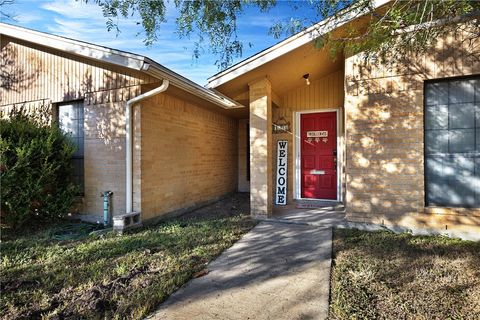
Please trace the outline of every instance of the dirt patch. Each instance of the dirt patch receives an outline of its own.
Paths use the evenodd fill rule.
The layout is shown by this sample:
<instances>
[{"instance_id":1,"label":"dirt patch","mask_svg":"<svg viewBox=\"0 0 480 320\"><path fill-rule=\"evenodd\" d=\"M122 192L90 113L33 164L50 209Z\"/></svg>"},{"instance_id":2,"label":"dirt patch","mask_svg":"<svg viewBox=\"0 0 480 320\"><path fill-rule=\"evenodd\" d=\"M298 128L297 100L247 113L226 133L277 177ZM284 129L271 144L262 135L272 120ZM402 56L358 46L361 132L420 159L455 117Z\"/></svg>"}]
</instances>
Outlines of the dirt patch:
<instances>
[{"instance_id":1,"label":"dirt patch","mask_svg":"<svg viewBox=\"0 0 480 320\"><path fill-rule=\"evenodd\" d=\"M257 224L249 216L249 203L247 194L233 194L217 202L179 217L126 232L121 236L114 233L107 233L101 237L77 236L71 226L53 226L45 230L0 242L3 266L0 270L0 288L2 296L0 300L0 319L141 319L154 310L172 293L193 277L200 277L208 273L207 264Z\"/></svg>"},{"instance_id":2,"label":"dirt patch","mask_svg":"<svg viewBox=\"0 0 480 320\"><path fill-rule=\"evenodd\" d=\"M150 270L148 267L144 266L130 271L127 275L114 279L105 284L96 285L82 292L73 292L70 290L64 290L56 297L52 301L52 307L56 308L56 301L63 301L65 306L60 310L57 309L57 313L60 319L76 319L79 313L90 318L95 318L95 316L103 313L107 310L114 310L118 307L115 302L115 296L127 295L131 286L138 287L144 287L149 285L149 275L160 272L162 270ZM67 300L70 303L65 303Z\"/></svg>"},{"instance_id":3,"label":"dirt patch","mask_svg":"<svg viewBox=\"0 0 480 320\"><path fill-rule=\"evenodd\" d=\"M235 216L244 215L250 215L250 208L249 193L234 193L216 202L193 211L184 214L179 218L183 219L210 218L218 218Z\"/></svg>"},{"instance_id":4,"label":"dirt patch","mask_svg":"<svg viewBox=\"0 0 480 320\"><path fill-rule=\"evenodd\" d=\"M127 275L116 278L104 284L95 285L82 291L72 287L65 288L42 303L38 303L34 302L20 312L12 314L6 314L7 318L24 319L30 319L41 318L47 316L48 319L78 319L80 315L91 319L100 318L99 314L104 314L106 310L116 309L114 296L129 294L127 293L134 282L136 286L146 286L146 279L142 279L147 275L160 272L162 270L150 270L145 266L130 271Z\"/></svg>"}]
</instances>

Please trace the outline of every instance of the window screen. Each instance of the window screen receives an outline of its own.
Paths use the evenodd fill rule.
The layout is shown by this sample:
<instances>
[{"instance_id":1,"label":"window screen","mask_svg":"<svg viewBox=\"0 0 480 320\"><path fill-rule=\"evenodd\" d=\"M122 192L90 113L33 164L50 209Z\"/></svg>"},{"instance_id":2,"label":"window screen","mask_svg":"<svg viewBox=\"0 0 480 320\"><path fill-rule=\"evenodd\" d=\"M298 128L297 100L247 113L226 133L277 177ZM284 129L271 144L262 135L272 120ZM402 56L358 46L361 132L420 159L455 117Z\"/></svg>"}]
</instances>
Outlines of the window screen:
<instances>
[{"instance_id":1,"label":"window screen","mask_svg":"<svg viewBox=\"0 0 480 320\"><path fill-rule=\"evenodd\" d=\"M473 78L425 83L425 162L426 202L427 206L474 207L480 207L480 77Z\"/></svg>"},{"instance_id":2,"label":"window screen","mask_svg":"<svg viewBox=\"0 0 480 320\"><path fill-rule=\"evenodd\" d=\"M83 128L84 120L84 111L83 100L78 102L74 102L58 105L58 115L59 125L63 132L67 134L73 142L76 147L76 149L72 157L72 163L74 170L74 179L80 187L81 192L84 193L84 126Z\"/></svg>"}]
</instances>

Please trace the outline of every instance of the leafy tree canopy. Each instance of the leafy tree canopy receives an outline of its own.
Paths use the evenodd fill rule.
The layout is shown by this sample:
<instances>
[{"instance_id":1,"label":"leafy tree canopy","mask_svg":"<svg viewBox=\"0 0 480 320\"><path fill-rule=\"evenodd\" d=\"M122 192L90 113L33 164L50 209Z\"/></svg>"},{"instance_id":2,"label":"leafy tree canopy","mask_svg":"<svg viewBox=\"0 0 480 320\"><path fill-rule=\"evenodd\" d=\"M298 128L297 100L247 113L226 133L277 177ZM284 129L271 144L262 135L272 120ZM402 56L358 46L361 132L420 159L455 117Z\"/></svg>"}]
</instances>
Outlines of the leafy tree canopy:
<instances>
[{"instance_id":1,"label":"leafy tree canopy","mask_svg":"<svg viewBox=\"0 0 480 320\"><path fill-rule=\"evenodd\" d=\"M269 33L276 38L291 35L327 17L335 16L340 21L345 16L355 17L366 16L371 22L363 29L347 28L341 34L331 33L316 38L315 43L317 47L327 46L333 54L340 51L353 53L364 51L367 56L374 54L382 57L393 52L400 56L413 52L424 52L441 35L447 32L467 30L473 40L480 36L479 20L480 14L480 1L470 0L392 0L386 7L374 11L375 0L310 0L301 2L301 6L309 6L310 10L295 10L299 3L295 1L288 2L292 9L290 18L285 21L273 21ZM198 57L201 53L207 51L216 55L218 68L223 69L231 65L235 57L240 57L245 44L240 41L237 32L237 20L246 17L241 17L247 7L254 8L266 13L278 4L278 0L171 0L176 8L175 24L180 38L195 38L194 57ZM169 0L82 0L86 2L93 1L101 7L106 18L108 29L118 29L117 17L130 18L139 17L137 23L142 25L145 32L145 44L151 44L157 41L161 26L167 21L166 10ZM305 17L305 12L309 12L309 17Z\"/></svg>"}]
</instances>

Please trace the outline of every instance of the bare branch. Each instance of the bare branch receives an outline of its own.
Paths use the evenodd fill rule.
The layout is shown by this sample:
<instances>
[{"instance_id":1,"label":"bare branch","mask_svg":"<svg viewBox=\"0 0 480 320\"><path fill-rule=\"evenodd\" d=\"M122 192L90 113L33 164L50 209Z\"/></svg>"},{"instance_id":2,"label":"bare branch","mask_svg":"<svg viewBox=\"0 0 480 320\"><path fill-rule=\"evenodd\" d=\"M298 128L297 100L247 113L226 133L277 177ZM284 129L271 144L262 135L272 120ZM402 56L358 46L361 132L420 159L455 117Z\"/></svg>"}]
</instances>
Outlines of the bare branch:
<instances>
[{"instance_id":1,"label":"bare branch","mask_svg":"<svg viewBox=\"0 0 480 320\"><path fill-rule=\"evenodd\" d=\"M405 28L400 29L393 33L392 35L415 32L422 30L430 29L447 25L459 24L473 19L480 18L480 11L475 11L470 13L459 16L452 18L444 18L415 25L412 25Z\"/></svg>"}]
</instances>

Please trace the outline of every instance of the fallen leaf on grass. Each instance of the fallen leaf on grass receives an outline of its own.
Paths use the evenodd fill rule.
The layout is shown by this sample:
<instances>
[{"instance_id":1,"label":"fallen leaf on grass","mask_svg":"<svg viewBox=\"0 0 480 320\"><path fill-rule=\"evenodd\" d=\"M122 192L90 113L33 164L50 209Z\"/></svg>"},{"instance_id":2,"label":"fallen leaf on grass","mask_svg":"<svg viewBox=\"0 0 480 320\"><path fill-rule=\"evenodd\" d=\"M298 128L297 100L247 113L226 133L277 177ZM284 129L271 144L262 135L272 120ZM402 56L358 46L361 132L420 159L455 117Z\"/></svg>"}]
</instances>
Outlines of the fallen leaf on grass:
<instances>
[{"instance_id":1,"label":"fallen leaf on grass","mask_svg":"<svg viewBox=\"0 0 480 320\"><path fill-rule=\"evenodd\" d=\"M194 278L198 278L204 276L209 273L209 270L207 269L203 269L199 271L194 273L192 277Z\"/></svg>"}]
</instances>

